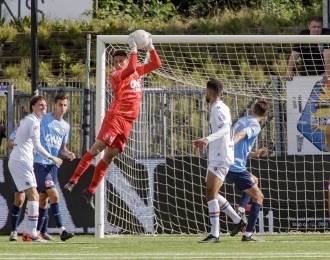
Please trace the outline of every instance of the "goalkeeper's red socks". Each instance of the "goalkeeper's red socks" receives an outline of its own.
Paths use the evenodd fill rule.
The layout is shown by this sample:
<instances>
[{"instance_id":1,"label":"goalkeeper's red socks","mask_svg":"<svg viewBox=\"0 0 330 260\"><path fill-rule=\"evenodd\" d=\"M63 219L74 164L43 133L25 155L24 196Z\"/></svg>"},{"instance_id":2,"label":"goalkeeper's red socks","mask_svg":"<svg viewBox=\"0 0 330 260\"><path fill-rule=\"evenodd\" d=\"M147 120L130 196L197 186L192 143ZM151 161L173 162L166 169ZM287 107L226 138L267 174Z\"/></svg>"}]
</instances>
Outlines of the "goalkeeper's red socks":
<instances>
[{"instance_id":1,"label":"goalkeeper's red socks","mask_svg":"<svg viewBox=\"0 0 330 260\"><path fill-rule=\"evenodd\" d=\"M82 176L87 169L90 165L91 164L94 157L93 155L88 152L86 152L81 159L78 164L70 180L70 182L74 183L76 184L81 176Z\"/></svg>"},{"instance_id":2,"label":"goalkeeper's red socks","mask_svg":"<svg viewBox=\"0 0 330 260\"><path fill-rule=\"evenodd\" d=\"M96 166L94 172L93 176L92 181L89 186L88 189L89 192L93 194L95 194L96 190L98 186L101 182L106 172L109 165L102 159L101 159Z\"/></svg>"}]
</instances>

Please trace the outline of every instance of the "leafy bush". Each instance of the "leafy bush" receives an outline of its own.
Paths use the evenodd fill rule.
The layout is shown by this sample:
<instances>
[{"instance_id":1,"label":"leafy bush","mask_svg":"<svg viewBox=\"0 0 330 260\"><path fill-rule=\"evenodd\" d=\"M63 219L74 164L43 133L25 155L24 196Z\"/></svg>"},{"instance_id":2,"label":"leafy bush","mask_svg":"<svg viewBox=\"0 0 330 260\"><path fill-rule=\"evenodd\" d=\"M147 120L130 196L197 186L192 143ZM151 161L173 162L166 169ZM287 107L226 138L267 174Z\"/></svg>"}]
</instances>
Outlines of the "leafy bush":
<instances>
[{"instance_id":1,"label":"leafy bush","mask_svg":"<svg viewBox=\"0 0 330 260\"><path fill-rule=\"evenodd\" d=\"M85 64L79 63L75 63L77 64L71 64L70 67L70 71L71 77L79 81L83 80L85 75L86 67L85 69Z\"/></svg>"},{"instance_id":2,"label":"leafy bush","mask_svg":"<svg viewBox=\"0 0 330 260\"><path fill-rule=\"evenodd\" d=\"M43 62L43 61L39 63L39 80L42 81L47 82L52 81L53 77L52 70L52 64L47 62Z\"/></svg>"},{"instance_id":3,"label":"leafy bush","mask_svg":"<svg viewBox=\"0 0 330 260\"><path fill-rule=\"evenodd\" d=\"M103 0L99 2L99 8L96 17L100 19L106 18L110 16L114 17L114 16L121 20L125 19L125 17L138 18L147 18L156 17L160 20L165 20L177 14L174 4L169 0L165 0L161 1L157 0L139 0L141 1L125 0L120 1L114 0Z\"/></svg>"},{"instance_id":4,"label":"leafy bush","mask_svg":"<svg viewBox=\"0 0 330 260\"><path fill-rule=\"evenodd\" d=\"M16 38L17 30L16 31L15 27L8 25L4 25L0 26L0 42L11 41L12 41Z\"/></svg>"}]
</instances>

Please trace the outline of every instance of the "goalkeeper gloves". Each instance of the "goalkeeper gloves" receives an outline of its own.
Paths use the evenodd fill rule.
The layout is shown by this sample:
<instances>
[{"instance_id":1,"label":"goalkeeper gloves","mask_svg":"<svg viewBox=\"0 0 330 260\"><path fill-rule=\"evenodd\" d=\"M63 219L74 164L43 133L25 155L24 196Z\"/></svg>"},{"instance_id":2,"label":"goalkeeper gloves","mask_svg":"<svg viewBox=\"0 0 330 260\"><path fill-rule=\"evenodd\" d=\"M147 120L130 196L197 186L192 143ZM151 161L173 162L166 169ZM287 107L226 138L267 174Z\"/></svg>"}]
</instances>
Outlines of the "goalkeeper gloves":
<instances>
[{"instance_id":1,"label":"goalkeeper gloves","mask_svg":"<svg viewBox=\"0 0 330 260\"><path fill-rule=\"evenodd\" d=\"M131 51L132 52L137 53L137 46L134 39L133 34L132 32L131 34L129 34L128 40L128 44Z\"/></svg>"},{"instance_id":2,"label":"goalkeeper gloves","mask_svg":"<svg viewBox=\"0 0 330 260\"><path fill-rule=\"evenodd\" d=\"M152 40L151 34L149 33L148 32L149 38L149 43L146 47L146 50L151 51L149 50L154 50L154 46Z\"/></svg>"}]
</instances>

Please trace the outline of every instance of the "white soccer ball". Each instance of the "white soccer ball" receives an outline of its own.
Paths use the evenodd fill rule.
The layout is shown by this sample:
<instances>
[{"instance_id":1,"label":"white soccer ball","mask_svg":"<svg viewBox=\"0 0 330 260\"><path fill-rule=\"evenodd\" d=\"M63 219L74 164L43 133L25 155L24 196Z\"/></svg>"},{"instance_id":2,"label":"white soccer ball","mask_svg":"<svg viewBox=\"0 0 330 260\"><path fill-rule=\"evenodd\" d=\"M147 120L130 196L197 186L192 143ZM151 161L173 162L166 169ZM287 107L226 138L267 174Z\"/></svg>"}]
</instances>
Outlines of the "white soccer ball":
<instances>
[{"instance_id":1,"label":"white soccer ball","mask_svg":"<svg viewBox=\"0 0 330 260\"><path fill-rule=\"evenodd\" d=\"M141 30L137 30L133 33L133 37L138 49L144 49L149 45L150 41L150 35L149 33L145 31L140 29Z\"/></svg>"}]
</instances>

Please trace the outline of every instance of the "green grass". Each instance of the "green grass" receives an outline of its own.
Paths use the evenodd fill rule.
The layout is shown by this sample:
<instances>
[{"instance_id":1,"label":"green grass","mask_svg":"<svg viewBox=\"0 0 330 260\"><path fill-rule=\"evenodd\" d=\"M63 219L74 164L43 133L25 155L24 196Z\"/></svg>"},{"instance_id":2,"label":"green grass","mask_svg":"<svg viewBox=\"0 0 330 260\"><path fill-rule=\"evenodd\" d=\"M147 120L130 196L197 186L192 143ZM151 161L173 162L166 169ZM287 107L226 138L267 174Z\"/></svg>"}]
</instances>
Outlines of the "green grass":
<instances>
[{"instance_id":1,"label":"green grass","mask_svg":"<svg viewBox=\"0 0 330 260\"><path fill-rule=\"evenodd\" d=\"M313 234L300 234L272 235L258 236L259 242L241 242L239 237L222 236L221 243L215 244L201 244L197 242L205 237L192 235L167 235L147 236L113 235L101 240L97 240L92 236L83 235L77 236L66 242L37 243L9 242L7 236L0 236L0 259L113 259L224 259L330 259L330 234Z\"/></svg>"}]
</instances>

